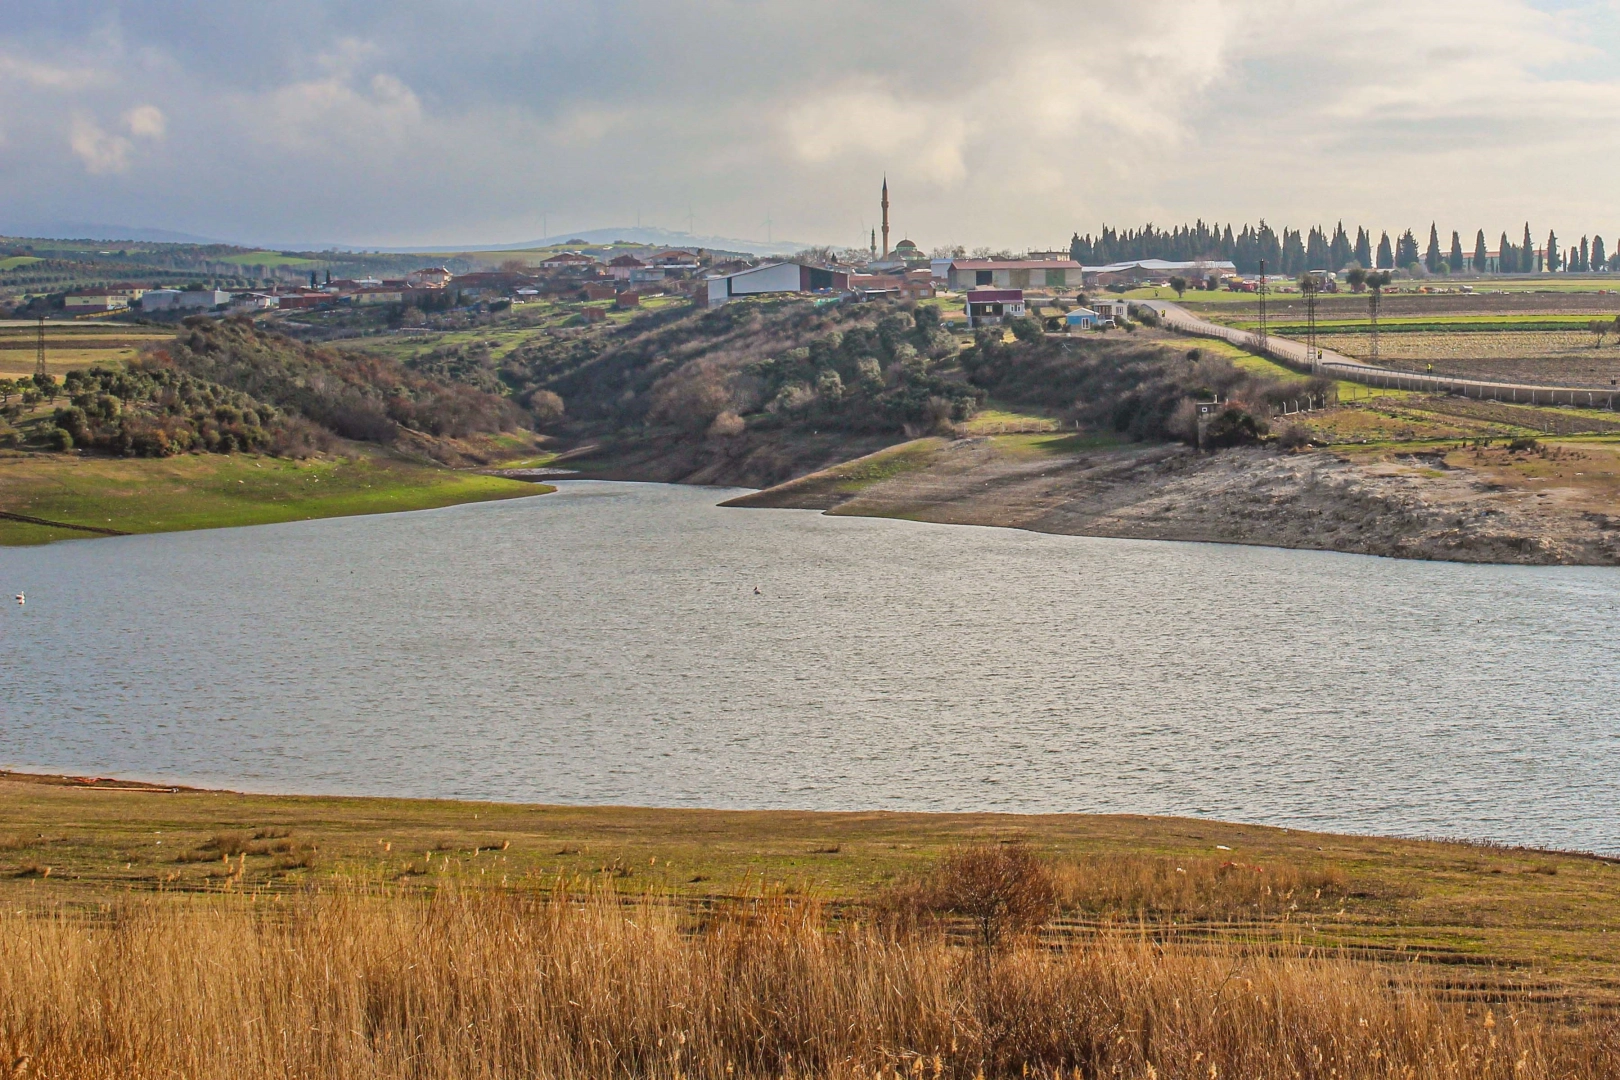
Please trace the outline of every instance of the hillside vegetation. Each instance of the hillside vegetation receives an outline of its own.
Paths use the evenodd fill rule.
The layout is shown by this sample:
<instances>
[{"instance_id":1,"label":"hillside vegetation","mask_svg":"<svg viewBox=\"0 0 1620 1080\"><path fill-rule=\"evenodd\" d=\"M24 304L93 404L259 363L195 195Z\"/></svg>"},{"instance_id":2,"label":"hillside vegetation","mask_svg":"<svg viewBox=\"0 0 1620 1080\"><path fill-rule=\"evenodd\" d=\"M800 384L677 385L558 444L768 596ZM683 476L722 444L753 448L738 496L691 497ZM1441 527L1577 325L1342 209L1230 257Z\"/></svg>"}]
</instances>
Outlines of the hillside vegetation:
<instances>
[{"instance_id":1,"label":"hillside vegetation","mask_svg":"<svg viewBox=\"0 0 1620 1080\"><path fill-rule=\"evenodd\" d=\"M387 443L406 429L453 438L518 428L522 414L504 398L458 381L442 381L412 370L397 361L358 351L343 351L308 345L258 327L245 317L217 321L197 316L186 321L183 331L169 344L152 349L146 362L159 366L171 365L187 374L239 391L294 412L344 438Z\"/></svg>"},{"instance_id":2,"label":"hillside vegetation","mask_svg":"<svg viewBox=\"0 0 1620 1080\"><path fill-rule=\"evenodd\" d=\"M1047 338L1020 325L1018 339L1009 343L999 331L981 331L960 360L971 381L1004 402L1053 412L1086 427L1121 434L1140 441L1196 441L1196 401L1220 400L1225 405L1210 429L1216 443L1230 445L1254 441L1269 430L1268 419L1283 401L1307 393L1324 394L1331 385L1328 381L1278 377L1240 368L1229 359L1201 348L1175 349L1162 340L1137 340L1088 336L1069 339Z\"/></svg>"}]
</instances>

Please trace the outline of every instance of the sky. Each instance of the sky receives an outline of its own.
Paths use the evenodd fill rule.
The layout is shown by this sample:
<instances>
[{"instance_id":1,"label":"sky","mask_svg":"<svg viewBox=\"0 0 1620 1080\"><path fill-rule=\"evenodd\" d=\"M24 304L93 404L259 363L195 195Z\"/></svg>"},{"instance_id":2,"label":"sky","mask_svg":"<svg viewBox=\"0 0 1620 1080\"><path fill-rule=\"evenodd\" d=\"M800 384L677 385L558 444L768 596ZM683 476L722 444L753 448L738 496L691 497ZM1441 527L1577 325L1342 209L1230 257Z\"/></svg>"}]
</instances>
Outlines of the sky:
<instances>
[{"instance_id":1,"label":"sky","mask_svg":"<svg viewBox=\"0 0 1620 1080\"><path fill-rule=\"evenodd\" d=\"M1620 0L1356 0L1070 2L850 0L510 3L321 0L101 3L56 0L13 7L0 27L0 217L17 222L78 221L160 228L248 243L386 246L495 244L638 223L720 236L857 246L877 223L880 180L890 181L894 241L1020 249L1064 245L1073 231L1203 220L1427 230L1520 234L1526 219L1538 236L1620 235Z\"/></svg>"}]
</instances>

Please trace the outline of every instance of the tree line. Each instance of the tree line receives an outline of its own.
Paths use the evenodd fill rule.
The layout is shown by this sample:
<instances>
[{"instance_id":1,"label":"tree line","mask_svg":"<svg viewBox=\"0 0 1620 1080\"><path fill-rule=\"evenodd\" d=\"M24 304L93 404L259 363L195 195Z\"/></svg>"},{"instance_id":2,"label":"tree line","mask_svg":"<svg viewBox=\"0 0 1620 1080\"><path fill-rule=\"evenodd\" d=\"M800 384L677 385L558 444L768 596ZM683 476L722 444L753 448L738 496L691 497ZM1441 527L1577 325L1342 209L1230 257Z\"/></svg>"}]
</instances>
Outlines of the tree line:
<instances>
[{"instance_id":1,"label":"tree line","mask_svg":"<svg viewBox=\"0 0 1620 1080\"><path fill-rule=\"evenodd\" d=\"M1305 231L1285 227L1279 232L1262 219L1258 226L1209 223L1201 221L1162 230L1150 223L1138 229L1117 230L1105 225L1098 235L1074 233L1069 248L1070 258L1088 266L1151 258L1178 261L1232 261L1240 273L1259 273L1263 261L1268 272L1293 275L1309 270L1341 271L1351 267L1433 274L1487 273L1518 274L1549 272L1620 272L1620 250L1610 253L1601 235L1586 236L1564 248L1554 230L1538 246L1527 221L1517 245L1502 231L1494 260L1489 254L1484 229L1479 229L1466 253L1461 233L1452 230L1449 244L1443 244L1437 224L1432 222L1426 246L1407 228L1393 240L1386 230L1374 241L1372 231L1357 225L1353 238L1341 221L1330 231L1319 225Z\"/></svg>"}]
</instances>

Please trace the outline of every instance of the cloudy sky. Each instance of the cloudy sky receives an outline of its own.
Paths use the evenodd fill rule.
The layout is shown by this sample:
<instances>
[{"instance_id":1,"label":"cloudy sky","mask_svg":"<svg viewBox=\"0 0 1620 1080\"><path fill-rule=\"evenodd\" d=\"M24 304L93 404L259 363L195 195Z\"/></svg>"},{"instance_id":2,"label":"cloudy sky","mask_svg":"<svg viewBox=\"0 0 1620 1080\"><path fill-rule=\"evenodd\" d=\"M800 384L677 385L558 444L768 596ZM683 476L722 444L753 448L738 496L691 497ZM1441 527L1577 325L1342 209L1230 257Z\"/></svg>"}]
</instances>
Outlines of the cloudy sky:
<instances>
[{"instance_id":1,"label":"cloudy sky","mask_svg":"<svg viewBox=\"0 0 1620 1080\"><path fill-rule=\"evenodd\" d=\"M1620 233L1620 0L1298 0L1027 4L1001 0L588 3L304 2L52 2L15 6L0 26L0 217L16 222L107 222L262 243L330 241L377 246L496 243L637 222L724 236L858 244L875 223L878 181L889 175L897 240L1020 248L1053 244L1102 225L1269 219L1273 224L1362 223L1375 227L1501 232Z\"/></svg>"}]
</instances>

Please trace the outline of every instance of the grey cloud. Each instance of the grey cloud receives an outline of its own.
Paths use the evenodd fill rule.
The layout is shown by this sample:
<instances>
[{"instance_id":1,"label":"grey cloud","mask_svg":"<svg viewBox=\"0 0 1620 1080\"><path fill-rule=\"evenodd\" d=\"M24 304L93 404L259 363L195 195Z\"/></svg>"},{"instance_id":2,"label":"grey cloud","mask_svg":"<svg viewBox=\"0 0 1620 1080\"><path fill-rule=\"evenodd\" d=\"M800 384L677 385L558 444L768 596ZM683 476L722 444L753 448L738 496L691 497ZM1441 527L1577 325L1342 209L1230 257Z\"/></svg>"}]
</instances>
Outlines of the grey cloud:
<instances>
[{"instance_id":1,"label":"grey cloud","mask_svg":"<svg viewBox=\"0 0 1620 1080\"><path fill-rule=\"evenodd\" d=\"M1202 216L1311 221L1363 211L1377 220L1476 214L1496 205L1533 200L1548 218L1600 206L1599 175L1620 166L1620 134L1589 122L1620 104L1620 80L1558 73L1594 55L1581 19L1508 0L1264 7L1233 3L1068 5L943 3L423 4L69 3L35 5L0 31L0 172L16 217L112 220L257 241L326 238L380 245L512 240L539 234L543 212L555 231L632 222L684 227L689 208L701 232L760 236L768 213L778 235L854 244L874 221L877 177L890 175L898 228L921 243L1055 244L1077 227ZM1365 183L1363 177L1469 164L1507 145L1554 168L1558 183L1532 184L1514 167L1487 174L1465 188Z\"/></svg>"}]
</instances>

